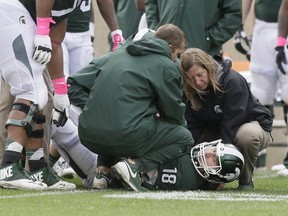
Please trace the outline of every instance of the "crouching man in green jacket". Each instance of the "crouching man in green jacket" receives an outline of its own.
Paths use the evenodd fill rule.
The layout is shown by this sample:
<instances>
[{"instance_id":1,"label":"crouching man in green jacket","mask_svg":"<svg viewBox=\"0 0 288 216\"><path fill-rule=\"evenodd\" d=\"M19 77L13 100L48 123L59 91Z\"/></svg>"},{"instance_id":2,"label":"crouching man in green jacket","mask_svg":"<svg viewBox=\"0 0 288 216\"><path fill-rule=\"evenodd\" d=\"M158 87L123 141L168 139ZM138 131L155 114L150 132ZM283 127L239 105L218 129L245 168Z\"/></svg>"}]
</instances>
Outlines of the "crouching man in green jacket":
<instances>
[{"instance_id":1,"label":"crouching man in green jacket","mask_svg":"<svg viewBox=\"0 0 288 216\"><path fill-rule=\"evenodd\" d=\"M99 155L100 160L98 166L104 166L111 168L112 176L116 177L126 188L136 191L142 191L146 189L142 186L141 172L148 179L156 173L149 175L153 171L157 170L162 164L166 164L178 158L188 156L194 143L192 135L186 127L186 122L184 118L185 105L182 101L181 79L179 70L175 61L178 55L184 51L186 43L185 34L177 27L171 24L167 24L158 28L155 33L150 31L146 32L139 41L137 34L132 41L127 41L115 51L99 58L74 76L68 78L68 82L71 86L68 91L71 103L82 108L84 112L80 114L78 127L81 143L93 152ZM122 158L115 163L107 164L107 158ZM184 189L198 189L188 187ZM185 188L172 188L176 190ZM188 162L192 165L190 158Z\"/></svg>"}]
</instances>

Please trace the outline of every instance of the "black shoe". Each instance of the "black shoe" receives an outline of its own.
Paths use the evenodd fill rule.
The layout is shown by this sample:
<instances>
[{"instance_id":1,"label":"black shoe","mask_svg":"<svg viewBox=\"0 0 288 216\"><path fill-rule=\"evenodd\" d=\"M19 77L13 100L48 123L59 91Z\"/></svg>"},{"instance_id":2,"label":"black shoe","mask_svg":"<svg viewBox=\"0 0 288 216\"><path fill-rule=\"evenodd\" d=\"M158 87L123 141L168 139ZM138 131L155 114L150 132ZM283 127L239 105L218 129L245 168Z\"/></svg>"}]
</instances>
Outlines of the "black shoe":
<instances>
[{"instance_id":1,"label":"black shoe","mask_svg":"<svg viewBox=\"0 0 288 216\"><path fill-rule=\"evenodd\" d=\"M239 187L238 185L237 190L242 191L254 191L254 184L252 178L248 184L239 184Z\"/></svg>"}]
</instances>

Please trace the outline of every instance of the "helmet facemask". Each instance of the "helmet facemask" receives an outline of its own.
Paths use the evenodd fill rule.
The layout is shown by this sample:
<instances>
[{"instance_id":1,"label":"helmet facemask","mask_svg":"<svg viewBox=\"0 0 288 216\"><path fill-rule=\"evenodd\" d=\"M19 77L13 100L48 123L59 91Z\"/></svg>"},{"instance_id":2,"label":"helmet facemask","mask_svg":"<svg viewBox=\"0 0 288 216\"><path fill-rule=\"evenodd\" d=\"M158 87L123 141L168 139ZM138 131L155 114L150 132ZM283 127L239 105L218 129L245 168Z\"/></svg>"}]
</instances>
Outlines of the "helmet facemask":
<instances>
[{"instance_id":1,"label":"helmet facemask","mask_svg":"<svg viewBox=\"0 0 288 216\"><path fill-rule=\"evenodd\" d=\"M205 179L211 182L216 183L224 183L231 182L238 178L243 168L244 163L244 159L241 153L237 149L234 145L230 144L225 144L221 143L221 139L210 142L206 142L199 144L192 148L191 153L191 159L194 166L198 173ZM213 162L207 160L207 154L214 154Z\"/></svg>"}]
</instances>

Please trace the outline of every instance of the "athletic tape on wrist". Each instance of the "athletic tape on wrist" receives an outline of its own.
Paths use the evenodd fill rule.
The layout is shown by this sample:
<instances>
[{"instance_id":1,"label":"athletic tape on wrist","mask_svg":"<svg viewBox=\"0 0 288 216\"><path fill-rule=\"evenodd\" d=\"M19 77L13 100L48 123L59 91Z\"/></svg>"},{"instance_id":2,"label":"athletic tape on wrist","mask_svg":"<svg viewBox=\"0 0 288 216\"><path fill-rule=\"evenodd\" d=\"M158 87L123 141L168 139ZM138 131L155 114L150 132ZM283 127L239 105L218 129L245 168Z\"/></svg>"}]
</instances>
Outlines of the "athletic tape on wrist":
<instances>
[{"instance_id":1,"label":"athletic tape on wrist","mask_svg":"<svg viewBox=\"0 0 288 216\"><path fill-rule=\"evenodd\" d=\"M286 42L286 38L282 37L278 37L277 40L277 42L276 46L285 46Z\"/></svg>"},{"instance_id":2,"label":"athletic tape on wrist","mask_svg":"<svg viewBox=\"0 0 288 216\"><path fill-rule=\"evenodd\" d=\"M37 17L36 20L37 25L36 34L39 35L49 35L50 31L50 23L51 23L55 24L56 22L51 18L53 17L43 18Z\"/></svg>"},{"instance_id":3,"label":"athletic tape on wrist","mask_svg":"<svg viewBox=\"0 0 288 216\"><path fill-rule=\"evenodd\" d=\"M52 82L54 89L55 94L59 94L60 95L69 93L68 92L68 86L65 80L65 77L60 77L62 78L53 79Z\"/></svg>"}]
</instances>

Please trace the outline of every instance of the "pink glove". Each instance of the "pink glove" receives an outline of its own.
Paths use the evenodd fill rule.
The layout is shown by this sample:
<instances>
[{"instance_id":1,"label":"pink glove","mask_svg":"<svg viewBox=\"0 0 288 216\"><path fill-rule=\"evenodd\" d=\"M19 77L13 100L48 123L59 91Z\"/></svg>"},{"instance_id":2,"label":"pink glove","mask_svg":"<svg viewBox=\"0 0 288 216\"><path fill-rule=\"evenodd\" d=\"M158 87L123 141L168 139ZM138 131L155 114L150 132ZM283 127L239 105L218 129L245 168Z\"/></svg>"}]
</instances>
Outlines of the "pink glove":
<instances>
[{"instance_id":1,"label":"pink glove","mask_svg":"<svg viewBox=\"0 0 288 216\"><path fill-rule=\"evenodd\" d=\"M112 51L114 51L117 47L119 43L125 40L122 35L122 31L119 29L116 30L112 32L111 33L111 37L113 42L113 46Z\"/></svg>"}]
</instances>

